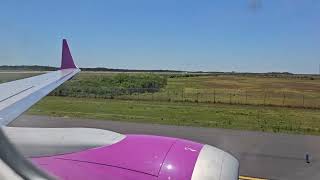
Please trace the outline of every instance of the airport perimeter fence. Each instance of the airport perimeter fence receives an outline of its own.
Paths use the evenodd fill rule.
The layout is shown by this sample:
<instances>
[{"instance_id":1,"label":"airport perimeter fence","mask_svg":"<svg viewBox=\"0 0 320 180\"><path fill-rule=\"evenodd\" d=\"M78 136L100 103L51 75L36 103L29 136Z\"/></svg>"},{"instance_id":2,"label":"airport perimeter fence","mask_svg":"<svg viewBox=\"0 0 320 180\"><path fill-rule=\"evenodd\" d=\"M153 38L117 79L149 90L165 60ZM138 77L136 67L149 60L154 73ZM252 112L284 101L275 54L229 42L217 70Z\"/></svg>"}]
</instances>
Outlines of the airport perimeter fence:
<instances>
[{"instance_id":1,"label":"airport perimeter fence","mask_svg":"<svg viewBox=\"0 0 320 180\"><path fill-rule=\"evenodd\" d=\"M63 94L52 94L54 95L78 97L87 97L94 98L115 99L130 100L153 101L180 102L207 103L231 104L248 105L278 106L288 107L311 108L320 109L320 93L310 92L305 93L301 92L279 91L280 92L268 91L247 90L225 89L173 89L163 88L165 89L153 88L118 88L114 89L108 89L97 91L78 92L75 94L61 93Z\"/></svg>"}]
</instances>

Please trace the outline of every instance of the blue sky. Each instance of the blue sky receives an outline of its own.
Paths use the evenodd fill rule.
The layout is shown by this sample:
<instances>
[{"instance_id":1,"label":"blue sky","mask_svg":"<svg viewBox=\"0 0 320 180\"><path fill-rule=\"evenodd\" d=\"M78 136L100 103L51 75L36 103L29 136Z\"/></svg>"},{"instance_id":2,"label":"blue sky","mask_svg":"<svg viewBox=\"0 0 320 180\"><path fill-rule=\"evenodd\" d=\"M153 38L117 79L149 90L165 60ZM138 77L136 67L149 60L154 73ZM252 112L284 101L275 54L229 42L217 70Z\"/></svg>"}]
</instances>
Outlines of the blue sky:
<instances>
[{"instance_id":1,"label":"blue sky","mask_svg":"<svg viewBox=\"0 0 320 180\"><path fill-rule=\"evenodd\" d=\"M70 0L40 1L0 0L1 4L0 9L0 64L17 65L29 65L33 64L59 66L61 53L61 38L67 38L75 60L80 67L98 67L141 69L167 69L186 70L259 72L286 71L298 73L317 73L320 60L320 1L314 0L267 0L257 1L258 5L253 8L253 0L109 0L92 1Z\"/></svg>"}]
</instances>

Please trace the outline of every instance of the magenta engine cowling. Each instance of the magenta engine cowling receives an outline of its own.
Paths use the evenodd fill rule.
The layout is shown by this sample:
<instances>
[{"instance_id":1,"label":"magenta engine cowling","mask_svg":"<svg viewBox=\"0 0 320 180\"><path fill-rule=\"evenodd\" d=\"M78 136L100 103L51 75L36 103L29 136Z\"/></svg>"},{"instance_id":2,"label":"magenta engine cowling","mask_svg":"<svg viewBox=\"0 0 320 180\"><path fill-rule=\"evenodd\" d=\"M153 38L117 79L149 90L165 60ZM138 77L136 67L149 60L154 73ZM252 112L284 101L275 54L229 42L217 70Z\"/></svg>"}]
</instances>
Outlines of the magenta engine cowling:
<instances>
[{"instance_id":1,"label":"magenta engine cowling","mask_svg":"<svg viewBox=\"0 0 320 180\"><path fill-rule=\"evenodd\" d=\"M203 146L203 144L201 144L185 140L177 139L168 152L166 157L161 167L161 169L159 173L159 180L178 179L191 179L194 167L196 163L199 154Z\"/></svg>"},{"instance_id":2,"label":"magenta engine cowling","mask_svg":"<svg viewBox=\"0 0 320 180\"><path fill-rule=\"evenodd\" d=\"M127 135L124 139L117 143L107 146L90 149L84 151L47 157L33 158L32 161L39 166L60 179L104 179L157 179L163 180L178 179L191 179L195 180L200 179L205 175L211 179L217 176L216 174L220 172L222 166L218 164L216 154L212 153L208 147L213 147L186 140L156 136L136 135ZM207 173L202 170L210 167ZM219 172L212 170L212 168L218 169ZM209 160L213 158L213 161L202 160L207 159ZM214 174L210 173L209 171L217 172Z\"/></svg>"}]
</instances>

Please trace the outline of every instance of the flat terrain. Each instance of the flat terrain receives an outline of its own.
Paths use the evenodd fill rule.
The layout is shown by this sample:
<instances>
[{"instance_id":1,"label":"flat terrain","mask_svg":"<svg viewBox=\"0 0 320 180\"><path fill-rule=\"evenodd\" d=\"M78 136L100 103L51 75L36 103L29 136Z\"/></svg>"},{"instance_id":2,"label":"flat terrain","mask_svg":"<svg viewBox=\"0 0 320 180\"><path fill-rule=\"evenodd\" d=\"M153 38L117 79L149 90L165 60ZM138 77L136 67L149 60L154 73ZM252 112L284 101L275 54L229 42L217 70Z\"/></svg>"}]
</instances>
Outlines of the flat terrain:
<instances>
[{"instance_id":1,"label":"flat terrain","mask_svg":"<svg viewBox=\"0 0 320 180\"><path fill-rule=\"evenodd\" d=\"M130 93L124 94L120 93L124 88L135 89L139 86L140 92L151 92L144 90L155 87L150 84L138 85L131 84L136 79L141 83L142 79L136 77L142 74L147 76L149 73L122 73L132 77L129 79L122 79L119 83L119 73L82 72L71 81L66 83L63 88L67 93L63 94L64 96L79 97L92 97L117 99L138 100L161 101L196 102L211 103L236 104L266 105L273 106L303 107L320 108L320 76L304 75L275 75L271 74L261 75L248 74L250 75L238 74L233 75L215 74L208 74L204 75L198 74L158 74L156 75L167 77L167 85L159 91L157 90L150 93ZM117 81L118 88L110 85L109 81L113 82ZM112 93L107 88L112 88ZM77 89L77 94L73 93Z\"/></svg>"},{"instance_id":2,"label":"flat terrain","mask_svg":"<svg viewBox=\"0 0 320 180\"><path fill-rule=\"evenodd\" d=\"M244 74L186 74L162 73L158 74L142 73L115 73L93 72L82 72L64 85L49 96L43 100L30 110L29 114L76 117L85 118L108 119L122 121L175 125L224 128L260 131L320 135L320 76L304 75L268 74L264 75ZM42 72L1 72L0 81L8 81L36 75Z\"/></svg>"},{"instance_id":3,"label":"flat terrain","mask_svg":"<svg viewBox=\"0 0 320 180\"><path fill-rule=\"evenodd\" d=\"M200 103L173 102L141 101L108 99L57 97L46 97L27 112L30 114L64 117L72 117L105 119L134 122L165 124L174 125L210 127L250 130L276 132L298 133L305 134L320 134L320 110L314 109L289 108L240 105L212 104Z\"/></svg>"},{"instance_id":4,"label":"flat terrain","mask_svg":"<svg viewBox=\"0 0 320 180\"><path fill-rule=\"evenodd\" d=\"M243 104L271 106L280 106L306 108L316 108L320 109L320 76L314 75L265 74L199 74L155 73L122 73L90 72L82 72L54 93L59 96L80 97L90 97L116 99L136 100L194 102L232 104ZM0 82L18 79L39 74L39 72L1 72ZM162 77L166 77L165 81Z\"/></svg>"},{"instance_id":5,"label":"flat terrain","mask_svg":"<svg viewBox=\"0 0 320 180\"><path fill-rule=\"evenodd\" d=\"M212 75L208 76L185 77L179 78L169 78L167 89L184 89L186 99L189 95L192 99L197 98L201 101L212 101L237 104L256 104L269 105L290 106L313 107L320 107L319 101L320 99L320 77L305 76L307 77L299 76L261 76L247 75L249 76L239 75ZM198 97L194 95L195 94L199 93Z\"/></svg>"},{"instance_id":6,"label":"flat terrain","mask_svg":"<svg viewBox=\"0 0 320 180\"><path fill-rule=\"evenodd\" d=\"M62 118L43 116L34 116L26 115L11 123L11 126L36 127L86 127L106 129L126 134L146 134L167 136L183 138L213 145L231 153L239 159L240 163L240 175L281 180L300 180L304 179L313 180L318 180L320 177L319 167L320 168L320 136L278 134L258 132L254 132L233 130L210 128L205 128L178 126L159 125L135 123L88 119L70 118ZM307 164L304 158L306 151L311 155L311 163Z\"/></svg>"}]
</instances>

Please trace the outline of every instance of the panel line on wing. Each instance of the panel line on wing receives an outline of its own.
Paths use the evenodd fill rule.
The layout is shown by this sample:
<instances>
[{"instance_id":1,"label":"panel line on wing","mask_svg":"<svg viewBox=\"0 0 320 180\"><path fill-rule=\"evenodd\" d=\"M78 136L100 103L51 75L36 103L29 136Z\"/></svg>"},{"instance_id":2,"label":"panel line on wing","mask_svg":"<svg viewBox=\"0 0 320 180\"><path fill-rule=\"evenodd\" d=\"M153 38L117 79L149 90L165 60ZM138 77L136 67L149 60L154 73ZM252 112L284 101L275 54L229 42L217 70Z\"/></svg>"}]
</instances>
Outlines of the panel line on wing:
<instances>
[{"instance_id":1,"label":"panel line on wing","mask_svg":"<svg viewBox=\"0 0 320 180\"><path fill-rule=\"evenodd\" d=\"M0 100L0 103L5 101L6 100L18 95L34 87L35 86L30 86L32 87L29 87L18 92L10 96Z\"/></svg>"}]
</instances>

